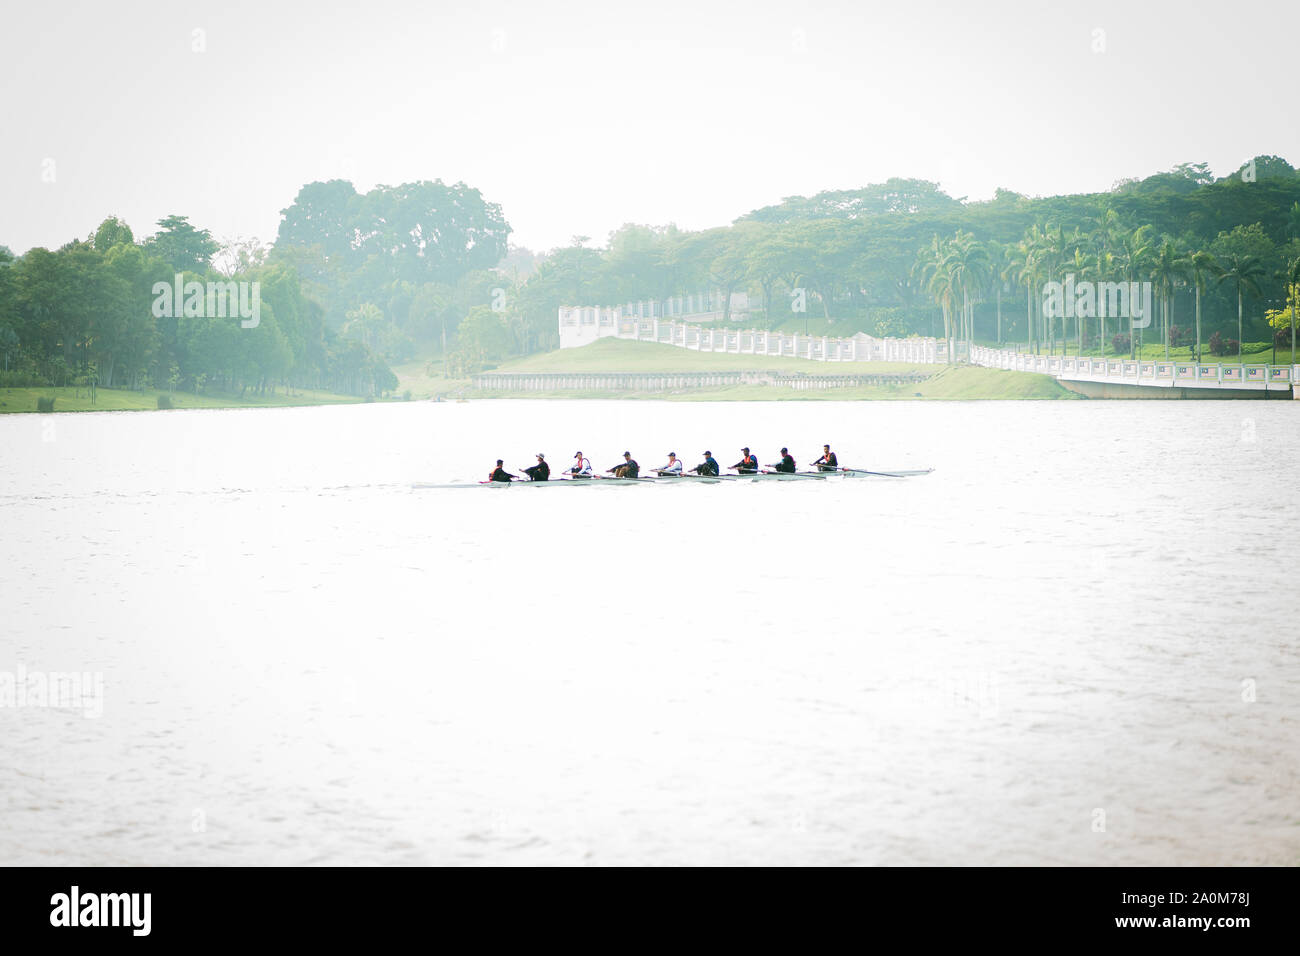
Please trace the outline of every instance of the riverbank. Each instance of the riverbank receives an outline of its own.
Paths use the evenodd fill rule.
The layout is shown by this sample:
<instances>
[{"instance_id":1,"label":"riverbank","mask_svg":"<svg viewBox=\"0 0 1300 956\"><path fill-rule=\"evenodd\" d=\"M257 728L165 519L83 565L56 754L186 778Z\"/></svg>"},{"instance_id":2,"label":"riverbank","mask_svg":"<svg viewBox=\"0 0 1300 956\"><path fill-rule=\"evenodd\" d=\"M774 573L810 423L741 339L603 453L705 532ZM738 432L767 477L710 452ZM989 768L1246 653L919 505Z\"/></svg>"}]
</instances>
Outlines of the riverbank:
<instances>
[{"instance_id":1,"label":"riverbank","mask_svg":"<svg viewBox=\"0 0 1300 956\"><path fill-rule=\"evenodd\" d=\"M475 389L471 379L448 379L432 373L428 360L415 361L394 369L399 378L399 390L410 390L414 398L459 397L470 399L520 398L703 401L1014 400L1080 399L1048 375L973 367L886 362L858 363L833 363L785 357L701 352L663 344L606 338L581 348L550 351L506 362L493 370L504 373L562 374L567 373L675 373L761 371L818 376L846 374L921 375L925 380L894 385L856 386L805 390L776 385L751 384L641 392L622 389L578 389L527 391Z\"/></svg>"},{"instance_id":2,"label":"riverbank","mask_svg":"<svg viewBox=\"0 0 1300 956\"><path fill-rule=\"evenodd\" d=\"M662 391L629 391L584 389L545 391L468 390L465 396L478 399L601 399L673 401L677 402L756 401L791 402L824 401L979 400L1042 400L1079 399L1084 397L1065 388L1051 376L967 366L927 366L934 372L924 381L896 385L856 386L816 389L798 389L775 385L742 385Z\"/></svg>"},{"instance_id":3,"label":"riverbank","mask_svg":"<svg viewBox=\"0 0 1300 956\"><path fill-rule=\"evenodd\" d=\"M721 401L1051 400L1081 398L1048 375L975 367L884 362L862 363L831 363L793 358L699 352L662 344L610 339L579 348L541 353L503 363L496 371L511 373L676 373L749 370L818 376L847 374L920 375L924 381L816 389L795 389L787 386L752 384L661 391L597 390L510 391L474 388L472 379L441 376L439 363L423 358L393 367L400 381L396 393L416 399L516 399L520 398ZM54 397L54 412L121 411L157 410L160 395L170 398L174 409L282 407L361 403L366 399L317 391L243 396L98 388L93 402L86 387L37 388L0 388L0 413L39 412L38 399Z\"/></svg>"},{"instance_id":4,"label":"riverbank","mask_svg":"<svg viewBox=\"0 0 1300 956\"><path fill-rule=\"evenodd\" d=\"M184 392L167 393L151 390L137 391L97 388L92 402L89 388L63 387L0 388L0 414L39 412L38 399L54 398L53 412L140 411L159 410L159 396L170 398L173 409L209 409L307 406L361 403L364 399L330 393L300 390L292 394L281 393L256 396L197 395Z\"/></svg>"}]
</instances>

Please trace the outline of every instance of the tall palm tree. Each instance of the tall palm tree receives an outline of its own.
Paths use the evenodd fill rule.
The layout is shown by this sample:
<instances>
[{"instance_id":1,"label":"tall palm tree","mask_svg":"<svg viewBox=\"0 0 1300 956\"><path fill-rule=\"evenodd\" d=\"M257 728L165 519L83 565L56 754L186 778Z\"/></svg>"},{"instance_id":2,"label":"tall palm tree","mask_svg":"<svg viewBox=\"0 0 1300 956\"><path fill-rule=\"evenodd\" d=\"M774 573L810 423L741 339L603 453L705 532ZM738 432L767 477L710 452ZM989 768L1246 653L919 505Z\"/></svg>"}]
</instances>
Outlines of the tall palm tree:
<instances>
[{"instance_id":1,"label":"tall palm tree","mask_svg":"<svg viewBox=\"0 0 1300 956\"><path fill-rule=\"evenodd\" d=\"M1024 240L1032 255L1033 267L1030 280L1036 283L1045 279L1050 280L1054 274L1054 261L1051 237L1048 231L1035 224L1027 232ZM1037 311L1035 330L1032 338L1035 355L1039 352L1044 342L1044 338L1048 336L1050 348L1050 331L1043 315L1040 301Z\"/></svg>"},{"instance_id":2,"label":"tall palm tree","mask_svg":"<svg viewBox=\"0 0 1300 956\"><path fill-rule=\"evenodd\" d=\"M992 285L995 295L996 319L996 344L1001 347L1002 341L1002 322L1001 295L1005 278L1005 273L1008 263L1008 250L1006 246L991 240L987 245L989 264L988 282Z\"/></svg>"},{"instance_id":3,"label":"tall palm tree","mask_svg":"<svg viewBox=\"0 0 1300 956\"><path fill-rule=\"evenodd\" d=\"M1058 224L1053 230L1050 226L1047 235L1047 244L1050 266L1049 279L1063 278L1064 272L1073 262L1076 250L1084 244L1084 240L1078 227L1067 233L1063 225ZM1066 315L1060 315L1062 354L1066 354ZM1049 322L1049 354L1054 354L1055 338L1055 324Z\"/></svg>"},{"instance_id":4,"label":"tall palm tree","mask_svg":"<svg viewBox=\"0 0 1300 956\"><path fill-rule=\"evenodd\" d=\"M1178 283L1185 276L1187 263L1185 256L1181 252L1176 241L1166 237L1155 250L1149 262L1149 273L1157 291L1160 295L1162 306L1162 333L1164 341L1166 361L1170 358L1170 337L1174 311L1173 300Z\"/></svg>"},{"instance_id":5,"label":"tall palm tree","mask_svg":"<svg viewBox=\"0 0 1300 956\"><path fill-rule=\"evenodd\" d=\"M1207 251L1199 250L1188 256L1188 274L1192 282L1195 292L1195 362L1200 363L1202 359L1201 310L1201 300L1207 286L1207 279L1221 274L1222 268L1215 257Z\"/></svg>"},{"instance_id":6,"label":"tall palm tree","mask_svg":"<svg viewBox=\"0 0 1300 956\"><path fill-rule=\"evenodd\" d=\"M1005 260L1000 278L1016 285L1022 282L1030 283L1028 276L1032 265L1032 259L1025 244L1021 243L1005 247L1004 256ZM1031 316L1032 290L1030 289L1027 304L1027 336Z\"/></svg>"},{"instance_id":7,"label":"tall palm tree","mask_svg":"<svg viewBox=\"0 0 1300 956\"><path fill-rule=\"evenodd\" d=\"M1148 224L1119 237L1115 259L1131 284L1145 268L1145 264L1151 250L1149 236L1152 230ZM1135 336L1131 319L1129 323L1130 358L1136 357L1140 328Z\"/></svg>"},{"instance_id":8,"label":"tall palm tree","mask_svg":"<svg viewBox=\"0 0 1300 956\"><path fill-rule=\"evenodd\" d=\"M1026 349L1037 354L1041 345L1041 333L1037 319L1035 307L1034 286L1041 280L1044 268L1044 256L1042 248L1042 233L1036 225L1027 230L1025 237L1017 245L1013 261L1014 271L1020 281L1026 285L1027 300Z\"/></svg>"},{"instance_id":9,"label":"tall palm tree","mask_svg":"<svg viewBox=\"0 0 1300 956\"><path fill-rule=\"evenodd\" d=\"M1089 281L1092 277L1093 260L1085 251L1086 240L1082 240L1074 249L1073 255L1066 266L1066 275L1073 274L1078 280ZM1084 318L1076 311L1075 318L1077 346L1079 356L1083 355ZM1065 331L1063 318L1063 355L1066 351L1064 335Z\"/></svg>"},{"instance_id":10,"label":"tall palm tree","mask_svg":"<svg viewBox=\"0 0 1300 956\"><path fill-rule=\"evenodd\" d=\"M920 287L933 297L942 309L945 341L950 340L950 322L949 307L951 303L951 292L945 280L944 263L948 255L947 243L936 234L931 237L930 243L919 251L911 274ZM951 343L946 358L951 361Z\"/></svg>"},{"instance_id":11,"label":"tall palm tree","mask_svg":"<svg viewBox=\"0 0 1300 956\"><path fill-rule=\"evenodd\" d=\"M1238 304L1238 361L1242 362L1243 292L1248 292L1257 297L1260 293L1258 282L1265 276L1265 269L1257 256L1231 253L1221 258L1222 271L1218 278L1220 282L1229 282L1235 287Z\"/></svg>"},{"instance_id":12,"label":"tall palm tree","mask_svg":"<svg viewBox=\"0 0 1300 956\"><path fill-rule=\"evenodd\" d=\"M952 315L955 298L955 288L951 271L943 264L933 272L927 287L930 293L940 305L943 313L944 333L946 344L946 360L950 365L954 360L955 345Z\"/></svg>"},{"instance_id":13,"label":"tall palm tree","mask_svg":"<svg viewBox=\"0 0 1300 956\"><path fill-rule=\"evenodd\" d=\"M1097 281L1107 281L1116 269L1115 255L1099 245L1093 267L1093 278ZM1100 291L1097 306L1099 322L1101 356L1105 359L1106 349L1106 311L1100 300Z\"/></svg>"},{"instance_id":14,"label":"tall palm tree","mask_svg":"<svg viewBox=\"0 0 1300 956\"><path fill-rule=\"evenodd\" d=\"M968 347L973 340L974 324L972 291L977 291L986 280L990 266L988 252L983 245L975 241L971 234L959 231L950 243L948 256L945 260L952 279L962 298L962 317L961 330Z\"/></svg>"}]
</instances>

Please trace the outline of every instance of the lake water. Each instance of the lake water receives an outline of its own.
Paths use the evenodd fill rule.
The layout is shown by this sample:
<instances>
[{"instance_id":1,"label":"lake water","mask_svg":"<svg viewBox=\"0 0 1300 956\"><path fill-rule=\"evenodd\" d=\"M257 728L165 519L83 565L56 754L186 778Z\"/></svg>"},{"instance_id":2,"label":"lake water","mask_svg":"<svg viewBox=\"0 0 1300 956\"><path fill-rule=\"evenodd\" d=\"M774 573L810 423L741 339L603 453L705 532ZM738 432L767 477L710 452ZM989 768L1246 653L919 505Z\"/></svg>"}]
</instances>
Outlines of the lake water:
<instances>
[{"instance_id":1,"label":"lake water","mask_svg":"<svg viewBox=\"0 0 1300 956\"><path fill-rule=\"evenodd\" d=\"M1300 642L1294 622L1300 402L718 403L485 401L284 409L0 417L0 671L12 693L0 712L0 860L13 864L1295 864L1300 862ZM802 464L830 441L846 465L936 468L925 478L535 490L412 490L412 483L480 479L498 456L520 469L541 449L560 468L577 448L606 468L627 448L646 466L676 451L692 465L707 446L725 466L751 444L766 463L786 443ZM19 677L72 671L93 674L79 700L18 700Z\"/></svg>"}]
</instances>

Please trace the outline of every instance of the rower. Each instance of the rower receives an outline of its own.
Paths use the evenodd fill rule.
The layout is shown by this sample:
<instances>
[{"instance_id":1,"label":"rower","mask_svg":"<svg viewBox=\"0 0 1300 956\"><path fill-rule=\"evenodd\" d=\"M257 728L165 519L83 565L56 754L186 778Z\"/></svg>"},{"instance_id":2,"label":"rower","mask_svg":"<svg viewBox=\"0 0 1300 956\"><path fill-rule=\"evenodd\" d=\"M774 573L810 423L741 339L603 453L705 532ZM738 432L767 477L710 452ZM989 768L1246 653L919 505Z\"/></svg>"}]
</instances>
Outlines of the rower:
<instances>
[{"instance_id":1,"label":"rower","mask_svg":"<svg viewBox=\"0 0 1300 956\"><path fill-rule=\"evenodd\" d=\"M624 463L607 470L616 478L621 478L634 479L639 477L639 465L632 457L628 451L623 452Z\"/></svg>"},{"instance_id":2,"label":"rower","mask_svg":"<svg viewBox=\"0 0 1300 956\"><path fill-rule=\"evenodd\" d=\"M818 470L824 472L838 470L838 462L837 457L831 449L830 444L823 445L823 456L813 463Z\"/></svg>"},{"instance_id":3,"label":"rower","mask_svg":"<svg viewBox=\"0 0 1300 956\"><path fill-rule=\"evenodd\" d=\"M584 457L581 451L576 452L573 465L564 473L576 478L581 478L583 479L592 477L592 467L590 461Z\"/></svg>"},{"instance_id":4,"label":"rower","mask_svg":"<svg viewBox=\"0 0 1300 956\"><path fill-rule=\"evenodd\" d=\"M703 476L718 476L720 468L717 462L712 456L711 452L706 450L703 454L705 460L700 464L692 468L695 474Z\"/></svg>"},{"instance_id":5,"label":"rower","mask_svg":"<svg viewBox=\"0 0 1300 956\"><path fill-rule=\"evenodd\" d=\"M489 482L510 482L514 480L514 476L506 472L503 468L503 460L498 459L494 470L490 473Z\"/></svg>"},{"instance_id":6,"label":"rower","mask_svg":"<svg viewBox=\"0 0 1300 956\"><path fill-rule=\"evenodd\" d=\"M730 467L736 470L743 474L756 474L760 468L756 456L752 455L748 446L741 449L744 456L741 461Z\"/></svg>"},{"instance_id":7,"label":"rower","mask_svg":"<svg viewBox=\"0 0 1300 956\"><path fill-rule=\"evenodd\" d=\"M542 453L537 453L536 457L538 462L537 465L524 469L524 473L533 481L544 481L548 480L550 471L548 463L546 462Z\"/></svg>"},{"instance_id":8,"label":"rower","mask_svg":"<svg viewBox=\"0 0 1300 956\"><path fill-rule=\"evenodd\" d=\"M785 473L792 474L796 472L796 462L789 453L787 448L783 447L780 451L782 458L780 462L772 466L777 473Z\"/></svg>"},{"instance_id":9,"label":"rower","mask_svg":"<svg viewBox=\"0 0 1300 956\"><path fill-rule=\"evenodd\" d=\"M683 466L681 461L676 457L675 452L670 452L668 456L668 460L667 464L656 470L659 474L674 477L681 477L683 470Z\"/></svg>"}]
</instances>

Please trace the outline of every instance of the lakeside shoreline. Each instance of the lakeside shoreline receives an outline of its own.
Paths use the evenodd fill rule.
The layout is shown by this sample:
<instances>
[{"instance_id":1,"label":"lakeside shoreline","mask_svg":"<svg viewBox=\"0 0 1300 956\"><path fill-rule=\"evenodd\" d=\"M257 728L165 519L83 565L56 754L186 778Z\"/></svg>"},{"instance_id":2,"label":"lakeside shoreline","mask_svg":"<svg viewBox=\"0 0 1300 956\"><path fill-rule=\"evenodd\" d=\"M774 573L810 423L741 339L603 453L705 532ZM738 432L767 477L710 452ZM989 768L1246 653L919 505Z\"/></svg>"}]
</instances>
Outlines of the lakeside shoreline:
<instances>
[{"instance_id":1,"label":"lakeside shoreline","mask_svg":"<svg viewBox=\"0 0 1300 956\"><path fill-rule=\"evenodd\" d=\"M246 397L163 392L152 390L136 391L98 387L93 403L86 386L52 386L46 387L0 388L0 415L120 412L124 411L135 412L301 407L355 404L365 404L367 399L357 397L307 391L292 395ZM38 399L52 398L54 402L53 411L43 411L37 406ZM172 408L159 408L158 398L167 396L172 402ZM374 402L402 401L402 398L370 399Z\"/></svg>"}]
</instances>

